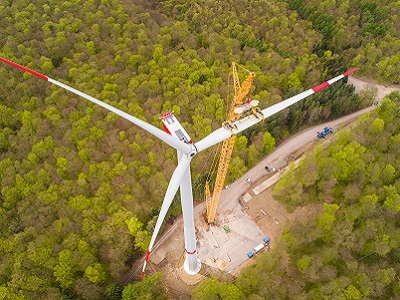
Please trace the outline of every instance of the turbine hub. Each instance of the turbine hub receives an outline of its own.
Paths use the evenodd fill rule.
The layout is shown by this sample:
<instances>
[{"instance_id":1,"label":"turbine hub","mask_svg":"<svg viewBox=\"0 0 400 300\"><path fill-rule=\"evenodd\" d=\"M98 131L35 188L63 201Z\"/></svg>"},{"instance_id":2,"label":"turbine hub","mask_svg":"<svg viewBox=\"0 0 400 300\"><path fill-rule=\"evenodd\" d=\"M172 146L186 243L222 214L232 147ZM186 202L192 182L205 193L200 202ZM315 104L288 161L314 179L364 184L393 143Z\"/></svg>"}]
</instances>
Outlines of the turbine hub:
<instances>
[{"instance_id":1,"label":"turbine hub","mask_svg":"<svg viewBox=\"0 0 400 300\"><path fill-rule=\"evenodd\" d=\"M194 144L190 144L191 148L191 150L188 154L189 157L191 158L195 156L198 152L198 150Z\"/></svg>"}]
</instances>

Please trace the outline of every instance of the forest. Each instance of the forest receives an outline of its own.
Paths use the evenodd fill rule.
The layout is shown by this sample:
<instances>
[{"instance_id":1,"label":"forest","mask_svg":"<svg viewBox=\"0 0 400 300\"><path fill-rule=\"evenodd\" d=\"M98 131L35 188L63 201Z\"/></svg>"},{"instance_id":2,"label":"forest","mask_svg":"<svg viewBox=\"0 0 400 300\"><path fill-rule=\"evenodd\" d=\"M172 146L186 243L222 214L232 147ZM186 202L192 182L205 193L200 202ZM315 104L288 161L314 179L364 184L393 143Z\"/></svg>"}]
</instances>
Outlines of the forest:
<instances>
[{"instance_id":1,"label":"forest","mask_svg":"<svg viewBox=\"0 0 400 300\"><path fill-rule=\"evenodd\" d=\"M229 76L232 60L257 74L251 95L264 108L309 88L352 67L359 67L359 76L390 84L400 82L399 4L388 1L250 1L173 0L157 1L92 0L50 1L4 0L0 4L0 56L35 70L87 93L161 128L160 115L172 109L193 140L197 141L221 125L233 92ZM5 65L0 65L0 231L0 299L163 299L167 297L159 285L160 273L124 287L119 284L133 262L145 251L170 177L176 165L176 153L150 135L87 101ZM352 135L347 136L348 151L359 152L359 161L365 159L377 178L351 183L352 178L366 170L348 167L343 178L335 178L336 173L316 174L283 192L285 179L276 190L276 197L288 204L288 209L326 199L326 220L313 223L329 222L309 240L333 257L347 255L338 265L311 264L315 259L308 248L290 258L294 236L308 230L312 223L287 231L274 257L261 258L274 270L278 255L294 261L300 261L300 269L284 270L304 274L293 282L281 277L284 271L270 274L282 290L271 294L284 295L285 290L300 296L328 294L327 279L351 293L377 296L395 292L396 270L386 266L396 259L395 217L396 195L386 204L385 195L396 194L399 188L396 160L396 95L371 122L371 130L359 135L366 139L351 142ZM341 82L246 131L238 138L228 173L227 181L237 178L271 150L269 135L276 145L302 128L349 113L371 104L368 99L354 94L354 88ZM374 217L381 223L365 243L343 250L337 246L327 249L336 220L347 218L335 198L346 194L355 211L366 202L377 206ZM241 297L256 299L258 284L251 275L261 271L255 263L233 283L213 283L208 286L227 285ZM204 178L211 163L207 154L199 154L192 164L195 201L202 201ZM355 261L348 272L370 267L373 272L358 282L369 282L371 275L390 278L382 283L380 295L376 286L363 290L357 282L349 283L350 273L342 273L344 266ZM313 265L325 268L330 276L316 279ZM323 151L316 159L326 164L323 170L333 171L328 167L332 161ZM180 214L180 204L177 196L170 211L170 219ZM387 148L371 150L376 126L380 130L378 146ZM347 231L363 215L354 215L345 222ZM356 234L363 235L370 224L359 221ZM386 242L387 249L377 251L375 239ZM311 197L304 203L298 203L300 192ZM328 195L323 194L321 183L329 189ZM367 255L375 252L359 262L358 255ZM377 180L383 180L377 192ZM215 299L225 298L215 293Z\"/></svg>"}]
</instances>

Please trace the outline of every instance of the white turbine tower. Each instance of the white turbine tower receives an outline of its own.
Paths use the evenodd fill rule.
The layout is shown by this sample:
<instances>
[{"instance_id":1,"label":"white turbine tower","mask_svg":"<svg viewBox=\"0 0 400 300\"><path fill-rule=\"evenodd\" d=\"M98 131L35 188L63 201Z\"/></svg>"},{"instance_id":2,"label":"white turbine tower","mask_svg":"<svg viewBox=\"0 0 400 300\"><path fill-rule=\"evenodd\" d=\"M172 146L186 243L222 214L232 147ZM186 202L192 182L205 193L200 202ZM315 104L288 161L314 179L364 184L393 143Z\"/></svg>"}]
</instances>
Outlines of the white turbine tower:
<instances>
[{"instance_id":1,"label":"white turbine tower","mask_svg":"<svg viewBox=\"0 0 400 300\"><path fill-rule=\"evenodd\" d=\"M155 241L168 210L179 187L180 187L184 228L184 234L186 257L184 264L184 269L188 274L193 275L197 273L200 269L200 262L196 253L196 241L194 224L192 186L191 180L190 163L191 159L198 153L256 124L262 120L282 110L307 97L341 79L357 70L358 69L352 69L334 78L301 93L276 104L262 110L261 111L263 118L258 118L254 115L250 115L233 123L234 127L229 129L224 127L219 128L197 143L193 143L183 128L171 113L164 114L162 120L164 127L168 133L97 99L62 83L6 59L0 57L1 61L41 78L82 97L105 108L130 121L163 141L178 151L178 165L172 175L162 205L145 259L142 273L143 274Z\"/></svg>"}]
</instances>

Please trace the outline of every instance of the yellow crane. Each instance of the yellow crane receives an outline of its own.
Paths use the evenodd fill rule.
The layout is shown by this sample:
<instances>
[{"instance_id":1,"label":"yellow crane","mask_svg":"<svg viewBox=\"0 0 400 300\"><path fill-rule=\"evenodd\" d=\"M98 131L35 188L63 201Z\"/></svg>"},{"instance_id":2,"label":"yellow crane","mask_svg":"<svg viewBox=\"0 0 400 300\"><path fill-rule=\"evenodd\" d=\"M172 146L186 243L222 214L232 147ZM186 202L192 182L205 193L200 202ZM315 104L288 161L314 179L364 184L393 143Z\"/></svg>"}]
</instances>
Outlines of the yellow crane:
<instances>
[{"instance_id":1,"label":"yellow crane","mask_svg":"<svg viewBox=\"0 0 400 300\"><path fill-rule=\"evenodd\" d=\"M250 98L244 101L243 100L250 91L255 76L255 72L251 72L240 66L242 68L248 72L248 74L244 81L240 84L236 63L232 62L232 71L234 90L234 97L227 115L227 118L224 127L231 129L235 127L234 122L238 120L243 114L249 111L257 116L259 110L257 110L256 106L259 102L254 100L250 102ZM236 137L232 132L232 136L224 141L222 145L216 179L212 196L210 193L209 182L207 179L205 186L206 210L206 219L209 224L214 223L217 209L221 193L224 187L224 184Z\"/></svg>"}]
</instances>

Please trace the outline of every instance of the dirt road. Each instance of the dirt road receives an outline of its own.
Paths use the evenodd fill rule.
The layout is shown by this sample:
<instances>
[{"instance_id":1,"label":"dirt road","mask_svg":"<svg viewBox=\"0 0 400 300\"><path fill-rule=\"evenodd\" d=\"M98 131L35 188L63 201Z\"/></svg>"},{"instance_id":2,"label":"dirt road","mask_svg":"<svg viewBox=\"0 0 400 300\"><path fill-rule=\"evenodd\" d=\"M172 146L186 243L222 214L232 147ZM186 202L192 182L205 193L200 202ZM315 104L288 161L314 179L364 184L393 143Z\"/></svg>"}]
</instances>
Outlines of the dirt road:
<instances>
[{"instance_id":1,"label":"dirt road","mask_svg":"<svg viewBox=\"0 0 400 300\"><path fill-rule=\"evenodd\" d=\"M369 86L373 87L377 89L377 95L376 100L381 101L384 97L386 95L394 91L400 91L400 87L398 86L393 86L383 85L369 81L367 81L351 76L349 76L348 81L348 83L354 85L355 87L355 93L359 93L368 86Z\"/></svg>"}]
</instances>

